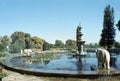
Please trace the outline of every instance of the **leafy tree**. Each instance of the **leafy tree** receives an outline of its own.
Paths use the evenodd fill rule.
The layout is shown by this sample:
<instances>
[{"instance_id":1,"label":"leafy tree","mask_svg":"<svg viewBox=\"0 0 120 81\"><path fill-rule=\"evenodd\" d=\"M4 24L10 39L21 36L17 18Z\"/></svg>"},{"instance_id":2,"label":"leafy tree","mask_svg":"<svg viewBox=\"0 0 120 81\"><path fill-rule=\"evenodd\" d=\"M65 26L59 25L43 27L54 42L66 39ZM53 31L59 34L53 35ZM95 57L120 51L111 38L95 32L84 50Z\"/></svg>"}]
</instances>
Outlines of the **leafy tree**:
<instances>
[{"instance_id":1,"label":"leafy tree","mask_svg":"<svg viewBox=\"0 0 120 81\"><path fill-rule=\"evenodd\" d=\"M39 49L43 50L42 49L43 43L43 40L40 38L36 36L35 36L31 38L31 44L32 48Z\"/></svg>"},{"instance_id":2,"label":"leafy tree","mask_svg":"<svg viewBox=\"0 0 120 81\"><path fill-rule=\"evenodd\" d=\"M85 44L85 47L88 48L96 48L100 46L96 43L88 43L90 44Z\"/></svg>"},{"instance_id":3,"label":"leafy tree","mask_svg":"<svg viewBox=\"0 0 120 81\"><path fill-rule=\"evenodd\" d=\"M117 26L119 31L120 31L120 19L116 25Z\"/></svg>"},{"instance_id":4,"label":"leafy tree","mask_svg":"<svg viewBox=\"0 0 120 81\"><path fill-rule=\"evenodd\" d=\"M0 45L0 51L1 53L4 49L3 45L2 44L1 42Z\"/></svg>"},{"instance_id":5,"label":"leafy tree","mask_svg":"<svg viewBox=\"0 0 120 81\"><path fill-rule=\"evenodd\" d=\"M25 33L23 32L19 32L17 31L15 32L11 35L12 41L11 45L10 48L11 46L10 51L13 52L17 52L17 53L24 49L25 47Z\"/></svg>"},{"instance_id":6,"label":"leafy tree","mask_svg":"<svg viewBox=\"0 0 120 81\"><path fill-rule=\"evenodd\" d=\"M31 47L31 35L29 33L25 33L25 48L28 49Z\"/></svg>"},{"instance_id":7,"label":"leafy tree","mask_svg":"<svg viewBox=\"0 0 120 81\"><path fill-rule=\"evenodd\" d=\"M65 43L66 48L70 49L73 50L71 49L76 49L76 41L71 39L67 39L69 40L66 40L66 45Z\"/></svg>"},{"instance_id":8,"label":"leafy tree","mask_svg":"<svg viewBox=\"0 0 120 81\"><path fill-rule=\"evenodd\" d=\"M12 43L14 43L19 39L24 41L25 39L25 33L23 32L15 32L11 35L12 41Z\"/></svg>"},{"instance_id":9,"label":"leafy tree","mask_svg":"<svg viewBox=\"0 0 120 81\"><path fill-rule=\"evenodd\" d=\"M54 44L49 44L49 48L54 48Z\"/></svg>"},{"instance_id":10,"label":"leafy tree","mask_svg":"<svg viewBox=\"0 0 120 81\"><path fill-rule=\"evenodd\" d=\"M25 43L24 40L18 39L15 43L16 50L19 52L21 52L21 49L22 51L25 47Z\"/></svg>"},{"instance_id":11,"label":"leafy tree","mask_svg":"<svg viewBox=\"0 0 120 81\"><path fill-rule=\"evenodd\" d=\"M116 41L115 43L115 47L118 48L120 48L120 43Z\"/></svg>"},{"instance_id":12,"label":"leafy tree","mask_svg":"<svg viewBox=\"0 0 120 81\"><path fill-rule=\"evenodd\" d=\"M27 49L29 49L31 46L31 35L29 33L19 32L17 31L15 32L11 35L12 41L11 47L10 45L12 52L14 50L16 53L17 51L20 52L20 50Z\"/></svg>"},{"instance_id":13,"label":"leafy tree","mask_svg":"<svg viewBox=\"0 0 120 81\"><path fill-rule=\"evenodd\" d=\"M13 53L18 53L22 51L20 50L23 50L25 46L24 42L25 44L24 40L18 39L15 43L10 45L10 52Z\"/></svg>"},{"instance_id":14,"label":"leafy tree","mask_svg":"<svg viewBox=\"0 0 120 81\"><path fill-rule=\"evenodd\" d=\"M6 34L2 39L1 41L5 47L9 45L11 41L10 40L10 36L9 38Z\"/></svg>"},{"instance_id":15,"label":"leafy tree","mask_svg":"<svg viewBox=\"0 0 120 81\"><path fill-rule=\"evenodd\" d=\"M58 47L63 48L64 47L64 43L60 40L56 40L55 42L55 46Z\"/></svg>"},{"instance_id":16,"label":"leafy tree","mask_svg":"<svg viewBox=\"0 0 120 81\"><path fill-rule=\"evenodd\" d=\"M3 37L1 37L0 44L0 50L3 51L7 51L7 49L8 51L7 46L9 46L11 41L10 42L10 38L6 35Z\"/></svg>"},{"instance_id":17,"label":"leafy tree","mask_svg":"<svg viewBox=\"0 0 120 81\"><path fill-rule=\"evenodd\" d=\"M111 5L109 5L105 7L104 11L104 15L103 28L100 41L99 44L104 47L109 48L110 48L114 45L115 41L114 37L115 39L115 34L114 21L114 9L109 6Z\"/></svg>"},{"instance_id":18,"label":"leafy tree","mask_svg":"<svg viewBox=\"0 0 120 81\"><path fill-rule=\"evenodd\" d=\"M44 40L43 47L43 51L51 49L50 48L50 44Z\"/></svg>"}]
</instances>

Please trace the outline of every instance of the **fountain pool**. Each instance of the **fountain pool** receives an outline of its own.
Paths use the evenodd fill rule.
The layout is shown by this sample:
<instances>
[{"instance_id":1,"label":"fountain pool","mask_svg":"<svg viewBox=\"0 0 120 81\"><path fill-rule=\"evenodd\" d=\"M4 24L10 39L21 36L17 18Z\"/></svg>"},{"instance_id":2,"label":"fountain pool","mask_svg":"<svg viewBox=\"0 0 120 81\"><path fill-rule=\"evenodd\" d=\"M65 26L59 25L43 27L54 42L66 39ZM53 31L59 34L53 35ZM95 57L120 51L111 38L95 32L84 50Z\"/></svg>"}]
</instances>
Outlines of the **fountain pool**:
<instances>
[{"instance_id":1,"label":"fountain pool","mask_svg":"<svg viewBox=\"0 0 120 81\"><path fill-rule=\"evenodd\" d=\"M73 58L71 54L66 53L54 54L35 54L30 57L17 57L11 58L10 57L9 62L4 61L3 64L4 66L8 68L12 68L16 70L16 69L18 70L22 70L21 72L25 71L36 72L42 74L40 73L45 73L50 75L55 74L55 75L59 74L59 77L62 73L62 76L66 75L66 74L70 76L74 75L74 76L78 75L82 76L83 75L91 75L89 76L94 75L92 76L99 75L103 75L101 74L106 75L106 74L109 75L114 75L112 74L118 75L120 72L120 55L117 55L111 56L111 69L109 70L98 70L97 65L98 67L96 55L93 51L92 53L87 53L91 56L83 58L74 58ZM79 59L82 61L80 63L78 60Z\"/></svg>"}]
</instances>

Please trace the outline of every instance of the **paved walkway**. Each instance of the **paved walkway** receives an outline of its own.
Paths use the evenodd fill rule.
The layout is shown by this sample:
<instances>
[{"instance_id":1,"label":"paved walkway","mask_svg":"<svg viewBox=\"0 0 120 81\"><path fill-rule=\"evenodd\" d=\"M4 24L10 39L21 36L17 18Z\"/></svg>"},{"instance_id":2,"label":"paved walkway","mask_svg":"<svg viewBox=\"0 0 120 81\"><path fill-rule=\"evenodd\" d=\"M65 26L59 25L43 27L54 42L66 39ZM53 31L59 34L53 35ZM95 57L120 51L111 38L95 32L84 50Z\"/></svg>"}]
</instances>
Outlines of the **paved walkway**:
<instances>
[{"instance_id":1,"label":"paved walkway","mask_svg":"<svg viewBox=\"0 0 120 81\"><path fill-rule=\"evenodd\" d=\"M27 76L29 75L22 75L22 74L10 71L4 70L4 72L8 74L7 76L2 79L2 81L48 81L46 80L41 77L31 76L33 75L29 76L31 75Z\"/></svg>"}]
</instances>

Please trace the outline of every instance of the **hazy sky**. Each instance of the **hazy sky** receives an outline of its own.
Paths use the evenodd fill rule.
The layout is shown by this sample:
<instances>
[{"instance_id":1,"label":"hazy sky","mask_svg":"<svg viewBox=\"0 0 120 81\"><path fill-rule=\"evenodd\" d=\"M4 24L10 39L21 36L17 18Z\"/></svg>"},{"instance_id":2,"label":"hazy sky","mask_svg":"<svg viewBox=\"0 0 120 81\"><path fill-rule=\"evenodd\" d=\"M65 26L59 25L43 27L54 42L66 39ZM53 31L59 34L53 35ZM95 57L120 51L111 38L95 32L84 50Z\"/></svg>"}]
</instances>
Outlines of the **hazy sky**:
<instances>
[{"instance_id":1,"label":"hazy sky","mask_svg":"<svg viewBox=\"0 0 120 81\"><path fill-rule=\"evenodd\" d=\"M16 31L22 31L26 33L30 33L33 36L38 36L43 39L50 43L54 43L56 39L61 40L64 42L68 39L76 39L76 29L79 24L83 27L82 30L83 35L82 39L86 41L86 43L98 43L100 38L101 31L103 27L103 17L104 13L103 13L105 6L109 4L114 8L115 12L115 25L120 18L120 0L0 0L0 36L8 35L9 36ZM119 41L120 41L120 31L119 33L117 29L117 33L116 40Z\"/></svg>"}]
</instances>

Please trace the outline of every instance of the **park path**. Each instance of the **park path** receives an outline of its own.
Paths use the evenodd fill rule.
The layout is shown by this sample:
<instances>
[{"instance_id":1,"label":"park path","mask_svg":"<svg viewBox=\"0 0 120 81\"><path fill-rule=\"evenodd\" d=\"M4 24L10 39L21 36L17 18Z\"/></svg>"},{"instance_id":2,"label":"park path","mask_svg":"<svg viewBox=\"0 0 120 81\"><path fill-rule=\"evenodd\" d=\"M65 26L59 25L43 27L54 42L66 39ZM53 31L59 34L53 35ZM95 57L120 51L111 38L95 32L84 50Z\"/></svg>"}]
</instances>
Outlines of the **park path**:
<instances>
[{"instance_id":1,"label":"park path","mask_svg":"<svg viewBox=\"0 0 120 81\"><path fill-rule=\"evenodd\" d=\"M44 79L42 77L38 77L30 75L29 76L27 75L22 74L10 71L6 70L3 71L8 74L7 75L7 76L2 79L2 81L48 81Z\"/></svg>"}]
</instances>

